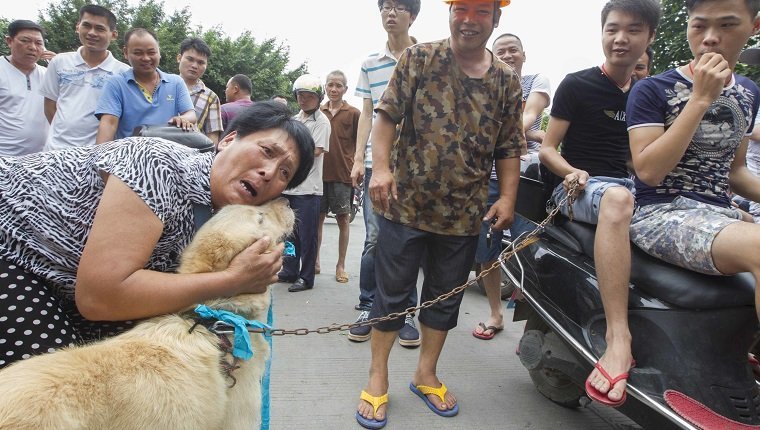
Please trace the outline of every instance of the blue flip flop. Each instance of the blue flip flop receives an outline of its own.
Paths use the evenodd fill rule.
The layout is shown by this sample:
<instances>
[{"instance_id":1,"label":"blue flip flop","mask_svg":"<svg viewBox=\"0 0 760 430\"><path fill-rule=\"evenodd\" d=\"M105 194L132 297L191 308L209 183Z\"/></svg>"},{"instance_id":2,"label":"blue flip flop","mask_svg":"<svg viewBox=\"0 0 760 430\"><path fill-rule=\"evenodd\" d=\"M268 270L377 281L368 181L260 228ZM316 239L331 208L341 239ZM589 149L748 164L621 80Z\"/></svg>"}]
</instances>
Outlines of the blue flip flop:
<instances>
[{"instance_id":1,"label":"blue flip flop","mask_svg":"<svg viewBox=\"0 0 760 430\"><path fill-rule=\"evenodd\" d=\"M355 418L360 425L365 428L374 430L383 428L387 423L387 415L383 420L369 419L365 418L357 411L355 414ZM387 393L381 396L373 396L363 390L361 393L360 399L365 401L373 406L373 417L376 413L378 408L382 405L388 402L388 397Z\"/></svg>"},{"instance_id":2,"label":"blue flip flop","mask_svg":"<svg viewBox=\"0 0 760 430\"><path fill-rule=\"evenodd\" d=\"M437 388L421 385L415 386L412 381L409 386L410 390L418 396L425 402L429 409L438 415L444 417L452 417L458 414L459 409L456 403L452 409L441 410L428 399L427 394L434 394L440 398L442 403L444 401L446 392L448 391L445 385L441 382L441 387Z\"/></svg>"}]
</instances>

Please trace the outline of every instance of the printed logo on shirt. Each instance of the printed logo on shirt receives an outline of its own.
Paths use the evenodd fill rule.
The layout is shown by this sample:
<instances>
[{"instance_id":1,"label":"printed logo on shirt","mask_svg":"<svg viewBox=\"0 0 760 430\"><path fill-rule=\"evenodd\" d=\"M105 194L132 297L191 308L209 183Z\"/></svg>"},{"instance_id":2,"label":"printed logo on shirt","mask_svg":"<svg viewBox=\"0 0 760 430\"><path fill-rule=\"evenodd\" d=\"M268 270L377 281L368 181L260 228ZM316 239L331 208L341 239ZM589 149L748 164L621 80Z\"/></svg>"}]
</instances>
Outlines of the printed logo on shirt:
<instances>
[{"instance_id":1,"label":"printed logo on shirt","mask_svg":"<svg viewBox=\"0 0 760 430\"><path fill-rule=\"evenodd\" d=\"M623 110L620 111L604 110L605 115L614 120L617 121L625 122L626 120L626 112Z\"/></svg>"},{"instance_id":2,"label":"printed logo on shirt","mask_svg":"<svg viewBox=\"0 0 760 430\"><path fill-rule=\"evenodd\" d=\"M169 94L171 95L167 95L167 101L169 102L173 102L174 100L174 99L173 95Z\"/></svg>"}]
</instances>

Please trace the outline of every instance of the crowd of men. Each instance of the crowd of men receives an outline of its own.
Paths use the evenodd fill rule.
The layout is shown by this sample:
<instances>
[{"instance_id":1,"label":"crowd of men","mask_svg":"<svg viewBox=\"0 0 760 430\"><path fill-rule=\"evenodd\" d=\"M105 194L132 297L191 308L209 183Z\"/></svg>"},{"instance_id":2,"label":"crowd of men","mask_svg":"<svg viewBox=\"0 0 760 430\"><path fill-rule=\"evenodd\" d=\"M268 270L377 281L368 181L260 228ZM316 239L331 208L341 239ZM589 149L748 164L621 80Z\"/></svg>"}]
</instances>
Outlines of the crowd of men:
<instances>
[{"instance_id":1,"label":"crowd of men","mask_svg":"<svg viewBox=\"0 0 760 430\"><path fill-rule=\"evenodd\" d=\"M594 258L607 321L607 349L587 381L586 392L595 400L614 407L624 402L627 372L634 362L627 320L627 291L630 274L630 241L657 258L695 271L717 275L748 271L760 280L760 261L754 251L760 241L759 213L740 212L731 203L732 192L760 202L760 181L757 177L758 129L757 119L760 91L754 82L732 72L749 37L760 32L759 0L685 0L689 19L687 40L695 59L683 66L649 78L661 9L656 0L610 0L601 11L603 63L568 75L556 88L546 130L540 129L542 115L552 100L551 86L543 74L522 74L527 52L519 36L506 32L495 39L491 51L485 47L510 0L485 1L448 0L450 38L421 44L408 33L420 10L420 0L378 0L378 11L388 39L363 62L354 94L364 100L360 110L343 100L349 86L345 73L336 69L323 79L306 73L293 83L293 95L301 110L294 116L307 126L315 143L315 163L305 183L284 193L298 216L294 234L295 256L286 258L278 279L293 293L312 289L321 267L319 253L325 216L334 212L339 229L335 282L349 281L346 257L353 189L363 187L366 234L359 272L358 322L399 312L452 290L466 281L473 261L489 268L499 255L502 231L515 235L526 228L526 221L514 213L521 159L537 158L553 175L551 202L578 220L597 225ZM241 73L228 79L224 102L201 81L212 54L207 44L197 37L183 40L177 57L179 76L160 71L160 43L149 29L133 28L124 37L124 64L116 60L107 48L116 36L116 16L101 6L85 5L75 26L82 45L76 52L54 54L44 50L44 29L30 20L12 21L6 39L11 53L0 66L0 156L17 156L39 151L97 144L128 136L141 124L171 124L186 130L198 130L216 143L235 116L251 105L252 81ZM461 294L424 309L406 318L351 328L348 338L358 343L372 339L369 381L361 393L355 419L366 428L380 428L386 425L390 351L397 338L403 347L423 346L410 388L434 413L446 417L458 414L458 402L438 377L436 367L449 330L456 326ZM472 331L478 339L490 340L504 327L498 272L484 278L491 314ZM420 266L426 275L420 293L416 287ZM573 189L578 195L569 208L565 196ZM37 63L41 58L50 59L47 69ZM272 100L288 102L283 95L272 95Z\"/></svg>"}]
</instances>

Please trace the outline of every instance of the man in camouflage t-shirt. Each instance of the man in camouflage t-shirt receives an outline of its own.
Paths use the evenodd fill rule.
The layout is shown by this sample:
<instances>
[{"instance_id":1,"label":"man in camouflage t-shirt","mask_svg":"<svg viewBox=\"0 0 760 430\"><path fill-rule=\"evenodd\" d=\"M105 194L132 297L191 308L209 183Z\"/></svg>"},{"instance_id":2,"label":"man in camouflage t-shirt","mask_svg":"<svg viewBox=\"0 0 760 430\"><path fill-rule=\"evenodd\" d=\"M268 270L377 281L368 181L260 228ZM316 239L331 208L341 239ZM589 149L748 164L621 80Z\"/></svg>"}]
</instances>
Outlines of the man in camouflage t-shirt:
<instances>
[{"instance_id":1,"label":"man in camouflage t-shirt","mask_svg":"<svg viewBox=\"0 0 760 430\"><path fill-rule=\"evenodd\" d=\"M445 40L414 45L402 54L387 88L375 110L377 115L372 132L373 176L370 183L370 197L376 210L381 216L375 263L377 288L370 318L403 311L416 284L418 269L422 264L425 276L421 294L421 303L430 300L466 282L473 262L481 222L485 218L494 220L494 229L506 229L512 220L519 173L519 156L527 151L521 120L522 92L519 78L510 67L497 59L485 46L500 17L501 9L509 1L451 1L449 22L452 37ZM422 340L421 357L410 387L438 415L453 416L459 411L456 401L437 377L435 370L448 331L456 326L461 294L419 311ZM378 428L384 423L388 384L388 357L398 331L405 322L400 318L374 324L372 331L372 357L370 376L356 415L358 421ZM500 185L500 199L486 212L487 190L491 165L495 158ZM396 139L396 124L402 129Z\"/></svg>"}]
</instances>

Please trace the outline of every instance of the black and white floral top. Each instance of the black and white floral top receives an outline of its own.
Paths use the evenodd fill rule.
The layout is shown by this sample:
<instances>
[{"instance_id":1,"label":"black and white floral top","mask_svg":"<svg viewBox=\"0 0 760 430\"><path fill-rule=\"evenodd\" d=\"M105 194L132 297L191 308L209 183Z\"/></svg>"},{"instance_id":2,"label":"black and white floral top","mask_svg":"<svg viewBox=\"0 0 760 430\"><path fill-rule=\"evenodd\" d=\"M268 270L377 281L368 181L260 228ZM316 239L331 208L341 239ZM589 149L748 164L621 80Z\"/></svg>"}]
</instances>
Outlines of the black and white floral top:
<instances>
[{"instance_id":1,"label":"black and white floral top","mask_svg":"<svg viewBox=\"0 0 760 430\"><path fill-rule=\"evenodd\" d=\"M105 185L99 173L104 172L119 178L143 200L163 223L164 230L145 268L160 271L171 271L177 266L181 250L188 244L195 230L192 204L210 204L210 169L214 153L203 153L163 139L134 137L94 146L31 154L27 156L0 158L0 257L50 282L59 294L72 298L76 282L77 267ZM130 246L127 242L113 246Z\"/></svg>"}]
</instances>

